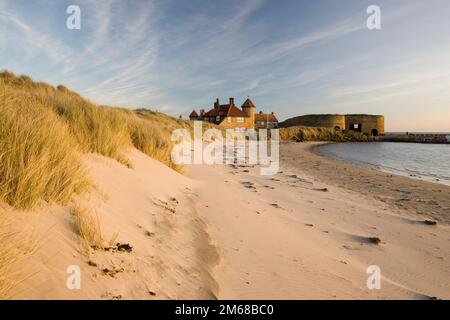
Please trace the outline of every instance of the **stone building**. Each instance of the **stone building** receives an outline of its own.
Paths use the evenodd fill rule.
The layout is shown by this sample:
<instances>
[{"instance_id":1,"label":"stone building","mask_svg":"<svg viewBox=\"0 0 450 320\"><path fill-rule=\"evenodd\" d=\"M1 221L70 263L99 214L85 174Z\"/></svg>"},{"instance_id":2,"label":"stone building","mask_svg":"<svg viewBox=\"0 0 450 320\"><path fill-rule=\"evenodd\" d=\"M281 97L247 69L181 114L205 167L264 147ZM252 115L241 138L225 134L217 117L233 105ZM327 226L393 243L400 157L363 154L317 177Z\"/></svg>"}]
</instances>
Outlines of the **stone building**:
<instances>
[{"instance_id":1,"label":"stone building","mask_svg":"<svg viewBox=\"0 0 450 320\"><path fill-rule=\"evenodd\" d=\"M238 130L268 128L278 127L278 121L273 113L269 114L262 114L264 113L255 114L256 108L252 101L248 97L239 109L235 104L234 98L230 98L228 104L221 105L218 98L216 101L212 109L206 112L202 109L198 114L194 109L189 116L190 120L204 121L220 125L226 128L233 128Z\"/></svg>"},{"instance_id":2,"label":"stone building","mask_svg":"<svg viewBox=\"0 0 450 320\"><path fill-rule=\"evenodd\" d=\"M350 114L345 116L346 130L351 130L361 132L368 135L375 136L384 135L385 131L384 124L384 116L380 115L355 114L354 114Z\"/></svg>"},{"instance_id":3,"label":"stone building","mask_svg":"<svg viewBox=\"0 0 450 320\"><path fill-rule=\"evenodd\" d=\"M278 121L276 117L272 111L270 114L264 114L261 110L259 113L255 114L255 129L262 129L266 128L269 129L278 128Z\"/></svg>"},{"instance_id":4,"label":"stone building","mask_svg":"<svg viewBox=\"0 0 450 320\"><path fill-rule=\"evenodd\" d=\"M384 126L384 116L380 115L356 114L341 115L337 114L320 114L316 115L307 115L291 118L279 124L282 127L301 126L331 128L337 130L344 130L361 132L362 133L373 136L384 135L385 131Z\"/></svg>"}]
</instances>

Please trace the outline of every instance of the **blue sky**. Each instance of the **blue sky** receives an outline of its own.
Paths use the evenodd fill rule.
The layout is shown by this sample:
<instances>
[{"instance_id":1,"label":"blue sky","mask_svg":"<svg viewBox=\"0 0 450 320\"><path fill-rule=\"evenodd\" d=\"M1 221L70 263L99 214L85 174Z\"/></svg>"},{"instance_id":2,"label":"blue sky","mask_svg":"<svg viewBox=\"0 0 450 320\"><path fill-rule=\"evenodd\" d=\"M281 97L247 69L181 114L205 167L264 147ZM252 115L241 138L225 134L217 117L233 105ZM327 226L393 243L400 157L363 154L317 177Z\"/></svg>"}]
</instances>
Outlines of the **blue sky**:
<instances>
[{"instance_id":1,"label":"blue sky","mask_svg":"<svg viewBox=\"0 0 450 320\"><path fill-rule=\"evenodd\" d=\"M260 111L275 111L280 120L297 115L312 113L373 113L386 115L386 129L390 131L450 131L450 0L341 1L229 0L161 0L157 1L115 0L90 1L86 0L0 0L0 69L6 69L57 85L61 83L99 103L135 108L144 107L155 109L176 116L189 114L192 109L209 108L217 96L224 102L232 95L239 104L249 95ZM370 30L366 28L367 7L372 4L381 6L382 30ZM81 30L66 29L66 8L73 3L81 7Z\"/></svg>"}]
</instances>

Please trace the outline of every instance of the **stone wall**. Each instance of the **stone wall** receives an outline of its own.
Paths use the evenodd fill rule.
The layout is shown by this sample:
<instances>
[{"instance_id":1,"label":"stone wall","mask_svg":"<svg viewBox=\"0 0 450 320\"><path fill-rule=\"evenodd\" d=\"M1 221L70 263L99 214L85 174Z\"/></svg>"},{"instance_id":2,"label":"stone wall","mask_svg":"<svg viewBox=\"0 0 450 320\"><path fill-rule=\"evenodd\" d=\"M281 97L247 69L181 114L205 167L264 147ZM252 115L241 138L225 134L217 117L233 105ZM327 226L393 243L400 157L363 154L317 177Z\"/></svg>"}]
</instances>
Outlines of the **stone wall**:
<instances>
[{"instance_id":1,"label":"stone wall","mask_svg":"<svg viewBox=\"0 0 450 320\"><path fill-rule=\"evenodd\" d=\"M384 116L380 115L362 115L355 114L351 115L345 115L346 123L346 130L351 130L351 124L357 124L362 127L358 130L364 134L377 136L378 135L384 135L385 130L384 127Z\"/></svg>"},{"instance_id":2,"label":"stone wall","mask_svg":"<svg viewBox=\"0 0 450 320\"><path fill-rule=\"evenodd\" d=\"M306 115L304 116L300 116L288 119L289 120L284 121L279 124L280 127L302 126L311 127L315 127L330 128L342 130L346 128L345 117L344 115Z\"/></svg>"},{"instance_id":3,"label":"stone wall","mask_svg":"<svg viewBox=\"0 0 450 320\"><path fill-rule=\"evenodd\" d=\"M279 127L284 128L295 126L316 127L344 130L352 130L361 132L367 135L384 135L384 116L380 115L365 115L361 114L341 115L329 115L326 114L322 115L307 115L294 117L284 121L279 124Z\"/></svg>"}]
</instances>

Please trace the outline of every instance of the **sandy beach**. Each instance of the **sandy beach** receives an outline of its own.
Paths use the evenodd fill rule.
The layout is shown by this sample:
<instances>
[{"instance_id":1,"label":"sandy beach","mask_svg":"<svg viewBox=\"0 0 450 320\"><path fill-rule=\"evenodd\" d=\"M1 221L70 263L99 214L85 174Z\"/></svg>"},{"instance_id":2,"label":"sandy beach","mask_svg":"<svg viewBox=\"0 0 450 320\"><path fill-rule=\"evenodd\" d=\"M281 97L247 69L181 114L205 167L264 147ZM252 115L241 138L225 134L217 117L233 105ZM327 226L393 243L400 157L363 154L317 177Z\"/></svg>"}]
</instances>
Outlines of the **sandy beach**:
<instances>
[{"instance_id":1,"label":"sandy beach","mask_svg":"<svg viewBox=\"0 0 450 320\"><path fill-rule=\"evenodd\" d=\"M43 207L31 213L14 211L16 228L32 230L33 236L40 240L35 255L16 266L21 280L10 295L16 299L231 299L450 299L450 228L448 224L448 187L397 177L322 158L310 151L317 143L283 143L281 147L281 170L276 176L260 176L257 166L187 166L185 175L181 175L134 149L128 154L135 168L130 169L112 160L96 155L85 156L83 161L96 185L93 191L74 200L76 204L91 208L100 219L104 238L132 246L131 252L109 251L95 251L89 255L83 254L71 221L70 206ZM68 265L77 265L81 268L82 281L81 290L69 290L66 285ZM379 265L382 276L381 289L368 290L366 268L371 265ZM437 221L437 225L426 225L425 220ZM410 201L396 199L410 197ZM380 238L378 244L372 238Z\"/></svg>"},{"instance_id":2,"label":"sandy beach","mask_svg":"<svg viewBox=\"0 0 450 320\"><path fill-rule=\"evenodd\" d=\"M242 167L189 167L189 176L203 181L197 192L200 214L208 224L211 236L221 250L222 261L215 271L220 289L218 298L231 299L380 299L418 299L432 297L449 298L450 279L448 254L450 247L448 220L448 187L415 181L407 178L395 177L379 172L374 172L319 157L310 151L317 143L296 144L288 143L281 146L281 172L273 177L260 176L256 168ZM382 290L368 290L366 284L368 265L379 265L383 276ZM427 201L415 202L412 208L394 200L399 195L403 196L409 189L420 193L420 198ZM443 222L434 227L422 223L427 219L438 219ZM366 184L378 186L384 191L378 195L374 189L367 189ZM370 237L378 237L382 242L377 245L370 242ZM345 175L338 172L342 166L346 168ZM430 215L419 214L419 208Z\"/></svg>"}]
</instances>

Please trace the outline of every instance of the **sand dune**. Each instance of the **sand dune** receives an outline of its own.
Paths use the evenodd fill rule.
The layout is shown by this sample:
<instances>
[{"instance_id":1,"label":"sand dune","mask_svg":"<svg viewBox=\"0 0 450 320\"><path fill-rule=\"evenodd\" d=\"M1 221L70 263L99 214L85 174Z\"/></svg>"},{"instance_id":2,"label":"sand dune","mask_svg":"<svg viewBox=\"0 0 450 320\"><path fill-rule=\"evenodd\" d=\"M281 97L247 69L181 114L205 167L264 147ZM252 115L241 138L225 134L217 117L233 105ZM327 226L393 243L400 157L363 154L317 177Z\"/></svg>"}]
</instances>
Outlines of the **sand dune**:
<instances>
[{"instance_id":1,"label":"sand dune","mask_svg":"<svg viewBox=\"0 0 450 320\"><path fill-rule=\"evenodd\" d=\"M135 169L129 169L113 160L96 155L85 156L84 161L95 184L95 189L89 194L73 201L78 205L89 207L99 216L105 239L110 239L118 233L117 242L132 246L132 252L114 252L94 251L89 257L81 253L79 240L74 229L69 207L61 207L43 208L31 213L15 212L19 220L16 225L22 227L27 225L34 230L34 236L40 239L39 249L34 256L18 266L21 279L25 279L11 294L12 298L23 299L181 299L214 298L218 287L210 273L210 269L218 260L216 249L211 244L203 222L198 216L190 191L193 186L193 181L179 174L136 150L132 150L129 155ZM68 265L78 265L81 269L81 290L69 290L65 284L68 276L66 272Z\"/></svg>"},{"instance_id":2,"label":"sand dune","mask_svg":"<svg viewBox=\"0 0 450 320\"><path fill-rule=\"evenodd\" d=\"M257 167L233 166L188 166L186 176L181 175L134 149L128 154L135 168L130 169L112 160L96 155L84 156L84 162L96 187L89 193L74 200L73 204L65 207L43 207L33 212L8 212L16 217L13 228L29 228L40 241L37 252L30 258L17 265L21 281L11 293L11 298L22 299L216 299L397 299L450 298L450 260L450 227L441 220L435 225L424 223L426 219L433 221L442 216L426 216L380 199L369 192L357 192L358 181L345 189L334 183L333 170L341 165L314 155L306 150L311 144L288 144L282 146L282 171L275 176L261 176ZM75 231L70 209L75 205L89 208L98 215L105 240L114 239L111 251L95 250L88 256L80 250L80 241ZM69 290L66 285L68 265L79 265L83 282L80 290ZM381 290L369 290L366 285L368 265L379 265L382 275ZM357 168L346 165L347 175L364 173ZM130 252L117 250L116 243L131 246Z\"/></svg>"}]
</instances>

